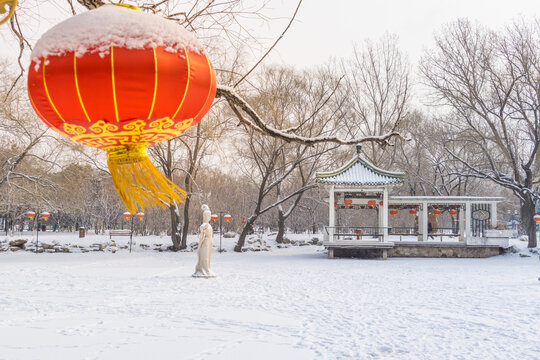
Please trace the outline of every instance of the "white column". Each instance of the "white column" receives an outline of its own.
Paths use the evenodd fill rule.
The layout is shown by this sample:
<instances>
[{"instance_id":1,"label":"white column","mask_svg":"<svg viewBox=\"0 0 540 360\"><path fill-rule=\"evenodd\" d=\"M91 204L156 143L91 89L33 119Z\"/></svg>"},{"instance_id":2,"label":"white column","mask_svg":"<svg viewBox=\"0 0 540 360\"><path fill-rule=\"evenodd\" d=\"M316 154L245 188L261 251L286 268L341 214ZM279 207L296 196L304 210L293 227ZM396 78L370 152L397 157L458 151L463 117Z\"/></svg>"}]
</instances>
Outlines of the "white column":
<instances>
[{"instance_id":1,"label":"white column","mask_svg":"<svg viewBox=\"0 0 540 360\"><path fill-rule=\"evenodd\" d=\"M329 189L329 227L332 227L328 230L329 238L328 240L331 242L334 241L334 231L333 227L335 226L335 209L334 205L335 201L334 192L334 187L332 184Z\"/></svg>"},{"instance_id":2,"label":"white column","mask_svg":"<svg viewBox=\"0 0 540 360\"><path fill-rule=\"evenodd\" d=\"M422 219L422 241L427 241L428 239L428 203L424 202L423 204L422 202L422 209L421 213Z\"/></svg>"},{"instance_id":3,"label":"white column","mask_svg":"<svg viewBox=\"0 0 540 360\"><path fill-rule=\"evenodd\" d=\"M497 202L492 202L491 204L491 208L490 213L491 211L491 217L490 224L493 228L497 227L498 223L497 212Z\"/></svg>"},{"instance_id":4,"label":"white column","mask_svg":"<svg viewBox=\"0 0 540 360\"><path fill-rule=\"evenodd\" d=\"M465 240L465 211L462 207L461 209L460 207L459 212L458 218L459 222L459 241L464 242Z\"/></svg>"},{"instance_id":5,"label":"white column","mask_svg":"<svg viewBox=\"0 0 540 360\"><path fill-rule=\"evenodd\" d=\"M472 217L471 212L471 203L467 201L466 203L465 220L465 241L468 242L472 237L471 221Z\"/></svg>"},{"instance_id":6,"label":"white column","mask_svg":"<svg viewBox=\"0 0 540 360\"><path fill-rule=\"evenodd\" d=\"M383 206L379 208L382 213L382 218L383 236L382 240L385 242L389 240L388 227L388 192L387 188L384 188L383 193Z\"/></svg>"}]
</instances>

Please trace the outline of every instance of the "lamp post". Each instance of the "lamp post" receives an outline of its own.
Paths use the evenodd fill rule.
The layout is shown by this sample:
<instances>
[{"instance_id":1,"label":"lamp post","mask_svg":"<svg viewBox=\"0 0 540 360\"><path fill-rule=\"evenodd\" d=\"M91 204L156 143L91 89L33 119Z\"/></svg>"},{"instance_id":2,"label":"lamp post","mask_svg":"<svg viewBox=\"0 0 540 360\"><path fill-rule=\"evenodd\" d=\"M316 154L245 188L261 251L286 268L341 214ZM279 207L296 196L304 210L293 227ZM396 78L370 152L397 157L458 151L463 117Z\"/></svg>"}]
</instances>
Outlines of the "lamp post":
<instances>
[{"instance_id":1,"label":"lamp post","mask_svg":"<svg viewBox=\"0 0 540 360\"><path fill-rule=\"evenodd\" d=\"M220 235L219 248L219 253L223 252L222 245L222 218L226 220L228 224L228 222L232 219L232 217L227 211L221 210L217 212L219 214L212 214L211 219L215 222L218 218L219 220L219 231Z\"/></svg>"},{"instance_id":2,"label":"lamp post","mask_svg":"<svg viewBox=\"0 0 540 360\"><path fill-rule=\"evenodd\" d=\"M35 252L38 253L39 237L39 232L41 224L40 223L40 219L42 219L46 222L50 216L50 212L42 212L42 213L38 215L37 219L36 242L36 247ZM26 216L32 221L36 215L36 212L30 210L25 213ZM38 212L39 214L39 209Z\"/></svg>"}]
</instances>

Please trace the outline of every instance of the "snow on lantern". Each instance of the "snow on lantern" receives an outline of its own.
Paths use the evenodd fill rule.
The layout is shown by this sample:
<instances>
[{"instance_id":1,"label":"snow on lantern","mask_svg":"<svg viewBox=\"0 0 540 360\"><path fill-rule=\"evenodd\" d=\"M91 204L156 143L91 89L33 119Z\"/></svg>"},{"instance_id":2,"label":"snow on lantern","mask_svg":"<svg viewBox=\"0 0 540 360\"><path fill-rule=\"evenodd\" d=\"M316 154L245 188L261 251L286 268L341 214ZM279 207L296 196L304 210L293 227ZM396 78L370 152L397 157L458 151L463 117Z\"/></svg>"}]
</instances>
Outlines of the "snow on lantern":
<instances>
[{"instance_id":1,"label":"snow on lantern","mask_svg":"<svg viewBox=\"0 0 540 360\"><path fill-rule=\"evenodd\" d=\"M219 217L218 216L217 214L213 214L212 213L211 218L215 223L217 221Z\"/></svg>"},{"instance_id":2,"label":"snow on lantern","mask_svg":"<svg viewBox=\"0 0 540 360\"><path fill-rule=\"evenodd\" d=\"M127 220L129 220L130 216L131 218L131 213L129 212L125 212L121 215Z\"/></svg>"},{"instance_id":3,"label":"snow on lantern","mask_svg":"<svg viewBox=\"0 0 540 360\"><path fill-rule=\"evenodd\" d=\"M538 215L535 215L534 214L533 219L536 223L538 226L540 223L540 215L536 214Z\"/></svg>"},{"instance_id":4,"label":"snow on lantern","mask_svg":"<svg viewBox=\"0 0 540 360\"><path fill-rule=\"evenodd\" d=\"M228 222L232 219L232 216L229 214L225 214L223 218Z\"/></svg>"},{"instance_id":5,"label":"snow on lantern","mask_svg":"<svg viewBox=\"0 0 540 360\"><path fill-rule=\"evenodd\" d=\"M48 212L44 212L40 214L41 218L45 219L43 220L46 221L47 221L50 216L50 213Z\"/></svg>"},{"instance_id":6,"label":"snow on lantern","mask_svg":"<svg viewBox=\"0 0 540 360\"><path fill-rule=\"evenodd\" d=\"M352 199L345 199L344 202L344 204L350 207L352 205L353 201Z\"/></svg>"},{"instance_id":7,"label":"snow on lantern","mask_svg":"<svg viewBox=\"0 0 540 360\"><path fill-rule=\"evenodd\" d=\"M170 181L153 166L147 155L147 147L176 137L198 123L212 105L216 90L216 78L214 69L195 37L180 25L156 15L119 6L106 5L72 17L54 26L41 37L33 49L28 78L28 91L31 103L38 116L51 128L66 137L85 145L106 150L109 168L116 190L129 212L133 214L147 206L166 205L183 200L185 192Z\"/></svg>"},{"instance_id":8,"label":"snow on lantern","mask_svg":"<svg viewBox=\"0 0 540 360\"><path fill-rule=\"evenodd\" d=\"M136 217L141 221L144 219L145 215L143 212L140 212L136 214Z\"/></svg>"},{"instance_id":9,"label":"snow on lantern","mask_svg":"<svg viewBox=\"0 0 540 360\"><path fill-rule=\"evenodd\" d=\"M395 217L398 213L399 211L396 209L392 209L391 211L390 209L390 214L394 216Z\"/></svg>"},{"instance_id":10,"label":"snow on lantern","mask_svg":"<svg viewBox=\"0 0 540 360\"><path fill-rule=\"evenodd\" d=\"M449 214L453 217L451 218L455 218L456 214L457 216L458 211L454 209L450 209L452 210L449 210Z\"/></svg>"},{"instance_id":11,"label":"snow on lantern","mask_svg":"<svg viewBox=\"0 0 540 360\"><path fill-rule=\"evenodd\" d=\"M24 214L31 220L33 220L36 214L34 211L28 211Z\"/></svg>"},{"instance_id":12,"label":"snow on lantern","mask_svg":"<svg viewBox=\"0 0 540 360\"><path fill-rule=\"evenodd\" d=\"M417 214L417 210L416 209L413 209L409 210L409 213L414 216L418 215Z\"/></svg>"},{"instance_id":13,"label":"snow on lantern","mask_svg":"<svg viewBox=\"0 0 540 360\"><path fill-rule=\"evenodd\" d=\"M369 200L368 203L368 205L372 207L373 208L376 204L377 203L376 200Z\"/></svg>"}]
</instances>

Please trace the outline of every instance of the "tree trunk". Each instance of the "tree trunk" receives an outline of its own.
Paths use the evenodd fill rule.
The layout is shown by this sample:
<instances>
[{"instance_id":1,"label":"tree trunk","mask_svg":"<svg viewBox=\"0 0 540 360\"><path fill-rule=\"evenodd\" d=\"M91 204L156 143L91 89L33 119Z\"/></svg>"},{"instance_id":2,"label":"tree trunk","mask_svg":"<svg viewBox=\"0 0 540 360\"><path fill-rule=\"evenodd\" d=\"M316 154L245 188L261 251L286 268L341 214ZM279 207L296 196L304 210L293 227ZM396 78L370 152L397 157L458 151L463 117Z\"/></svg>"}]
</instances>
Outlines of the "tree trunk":
<instances>
[{"instance_id":1,"label":"tree trunk","mask_svg":"<svg viewBox=\"0 0 540 360\"><path fill-rule=\"evenodd\" d=\"M522 232L528 236L528 248L534 248L537 246L536 231L536 224L532 217L535 215L535 205L534 201L530 195L525 197L525 201L522 201L521 206L521 220Z\"/></svg>"},{"instance_id":2,"label":"tree trunk","mask_svg":"<svg viewBox=\"0 0 540 360\"><path fill-rule=\"evenodd\" d=\"M171 238L173 245L173 250L176 251L181 250L181 238L178 232L178 227L179 223L178 218L176 211L176 207L174 204L169 206L171 219Z\"/></svg>"},{"instance_id":3,"label":"tree trunk","mask_svg":"<svg viewBox=\"0 0 540 360\"><path fill-rule=\"evenodd\" d=\"M236 252L241 252L243 247L245 243L245 240L257 217L253 216L248 218L244 227L243 228L237 243L234 248L235 253Z\"/></svg>"},{"instance_id":4,"label":"tree trunk","mask_svg":"<svg viewBox=\"0 0 540 360\"><path fill-rule=\"evenodd\" d=\"M184 249L187 247L187 239L189 228L189 214L190 196L187 196L184 203L183 220L183 225L181 237L181 248Z\"/></svg>"},{"instance_id":5,"label":"tree trunk","mask_svg":"<svg viewBox=\"0 0 540 360\"><path fill-rule=\"evenodd\" d=\"M281 244L282 242L283 244L283 238L285 230L285 218L282 210L278 210L278 233L276 237L276 242Z\"/></svg>"}]
</instances>

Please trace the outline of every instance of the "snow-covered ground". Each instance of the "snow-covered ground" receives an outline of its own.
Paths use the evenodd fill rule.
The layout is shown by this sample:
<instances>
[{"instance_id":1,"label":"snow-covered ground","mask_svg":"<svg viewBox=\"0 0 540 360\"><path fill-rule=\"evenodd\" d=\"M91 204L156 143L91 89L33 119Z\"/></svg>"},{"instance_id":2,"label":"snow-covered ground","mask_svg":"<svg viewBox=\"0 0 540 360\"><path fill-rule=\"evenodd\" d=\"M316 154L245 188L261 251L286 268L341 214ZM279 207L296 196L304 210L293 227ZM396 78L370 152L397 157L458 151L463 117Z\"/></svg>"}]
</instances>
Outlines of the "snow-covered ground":
<instances>
[{"instance_id":1,"label":"snow-covered ground","mask_svg":"<svg viewBox=\"0 0 540 360\"><path fill-rule=\"evenodd\" d=\"M39 254L22 251L0 253L0 359L319 359L539 359L540 354L540 266L537 256L523 258L514 254L484 259L446 259L392 258L386 260L328 259L320 246L293 247L265 252L214 253L212 267L219 277L215 279L196 279L191 277L196 261L196 253L145 251L135 245L136 251ZM80 241L71 234L63 239L72 243ZM154 243L159 239L149 238L147 243ZM83 241L96 242L90 237Z\"/></svg>"}]
</instances>

